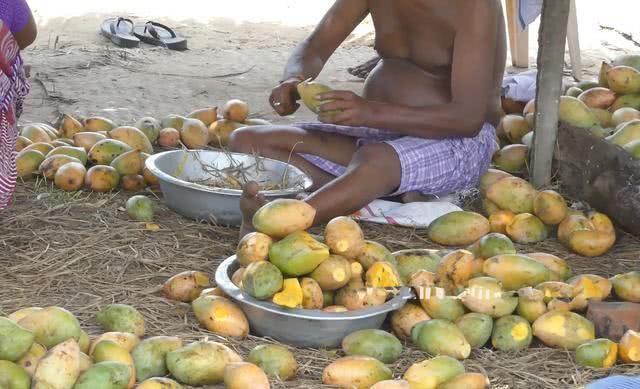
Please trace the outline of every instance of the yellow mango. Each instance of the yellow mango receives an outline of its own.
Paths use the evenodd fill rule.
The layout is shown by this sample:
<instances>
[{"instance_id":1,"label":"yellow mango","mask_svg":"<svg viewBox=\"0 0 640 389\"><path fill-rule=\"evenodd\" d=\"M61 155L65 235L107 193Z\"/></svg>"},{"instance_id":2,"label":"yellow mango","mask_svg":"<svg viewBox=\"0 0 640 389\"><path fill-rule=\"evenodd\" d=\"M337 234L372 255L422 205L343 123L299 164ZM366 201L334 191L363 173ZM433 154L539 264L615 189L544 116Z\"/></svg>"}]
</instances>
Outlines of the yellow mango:
<instances>
[{"instance_id":1,"label":"yellow mango","mask_svg":"<svg viewBox=\"0 0 640 389\"><path fill-rule=\"evenodd\" d=\"M526 171L528 166L528 161L529 147L523 144L514 144L506 146L494 154L492 160L495 166L500 169L510 173L521 173Z\"/></svg>"},{"instance_id":2,"label":"yellow mango","mask_svg":"<svg viewBox=\"0 0 640 389\"><path fill-rule=\"evenodd\" d=\"M554 310L539 317L533 324L533 334L547 346L555 348L562 348L573 350L582 344L591 341L595 339L595 331L593 323L578 314L571 312L558 310Z\"/></svg>"},{"instance_id":3,"label":"yellow mango","mask_svg":"<svg viewBox=\"0 0 640 389\"><path fill-rule=\"evenodd\" d=\"M527 181L517 177L508 177L498 181L488 189L486 197L501 209L512 211L514 214L527 213L533 212L534 206L534 200L537 195L537 192Z\"/></svg>"},{"instance_id":4,"label":"yellow mango","mask_svg":"<svg viewBox=\"0 0 640 389\"><path fill-rule=\"evenodd\" d=\"M363 250L365 245L364 235L360 227L356 221L349 217L341 216L333 219L326 225L324 233L325 242L330 249L332 253L348 258L357 258Z\"/></svg>"},{"instance_id":5,"label":"yellow mango","mask_svg":"<svg viewBox=\"0 0 640 389\"><path fill-rule=\"evenodd\" d=\"M274 295L272 299L273 302L278 305L289 308L298 308L302 306L303 298L303 292L299 282L296 278L291 278L283 280L283 289L279 292Z\"/></svg>"},{"instance_id":6,"label":"yellow mango","mask_svg":"<svg viewBox=\"0 0 640 389\"><path fill-rule=\"evenodd\" d=\"M230 337L243 338L247 336L249 331L249 323L244 313L239 307L229 300L223 297L213 296L200 296L192 302L192 307L198 321L202 325L208 330L218 335Z\"/></svg>"},{"instance_id":7,"label":"yellow mango","mask_svg":"<svg viewBox=\"0 0 640 389\"><path fill-rule=\"evenodd\" d=\"M619 357L622 362L630 364L636 364L640 363L640 333L632 330L628 330L619 341L618 349L619 351Z\"/></svg>"},{"instance_id":8,"label":"yellow mango","mask_svg":"<svg viewBox=\"0 0 640 389\"><path fill-rule=\"evenodd\" d=\"M283 238L294 232L303 231L311 227L313 223L316 212L314 208L304 201L292 199L277 199L266 204L259 209L253 216L253 225L256 230L276 239Z\"/></svg>"},{"instance_id":9,"label":"yellow mango","mask_svg":"<svg viewBox=\"0 0 640 389\"><path fill-rule=\"evenodd\" d=\"M119 127L109 131L109 136L113 139L121 141L126 144L133 149L139 150L148 154L153 154L154 150L148 137L141 131L135 127L123 126L124 127Z\"/></svg>"},{"instance_id":10,"label":"yellow mango","mask_svg":"<svg viewBox=\"0 0 640 389\"><path fill-rule=\"evenodd\" d=\"M450 246L461 246L471 244L490 232L490 225L488 220L483 216L477 213L464 211L454 211L438 218L431 223L428 228L427 234L430 240L438 244Z\"/></svg>"},{"instance_id":11,"label":"yellow mango","mask_svg":"<svg viewBox=\"0 0 640 389\"><path fill-rule=\"evenodd\" d=\"M534 206L533 213L544 223L548 225L555 225L561 223L566 217L568 213L568 208L565 199L557 192L550 190L546 190L538 193L534 200Z\"/></svg>"},{"instance_id":12,"label":"yellow mango","mask_svg":"<svg viewBox=\"0 0 640 389\"><path fill-rule=\"evenodd\" d=\"M359 389L367 389L379 382L392 378L392 373L390 369L381 362L376 359L364 356L347 356L339 359L331 363L324 369L322 377L322 384L329 385Z\"/></svg>"},{"instance_id":13,"label":"yellow mango","mask_svg":"<svg viewBox=\"0 0 640 389\"><path fill-rule=\"evenodd\" d=\"M516 290L528 286L535 286L552 278L552 272L543 264L523 255L516 254L514 255L501 255L488 259L484 264L483 270L485 274L500 281L506 290Z\"/></svg>"},{"instance_id":14,"label":"yellow mango","mask_svg":"<svg viewBox=\"0 0 640 389\"><path fill-rule=\"evenodd\" d=\"M613 92L625 95L640 92L640 72L634 68L629 66L615 66L606 72L608 86Z\"/></svg>"}]
</instances>

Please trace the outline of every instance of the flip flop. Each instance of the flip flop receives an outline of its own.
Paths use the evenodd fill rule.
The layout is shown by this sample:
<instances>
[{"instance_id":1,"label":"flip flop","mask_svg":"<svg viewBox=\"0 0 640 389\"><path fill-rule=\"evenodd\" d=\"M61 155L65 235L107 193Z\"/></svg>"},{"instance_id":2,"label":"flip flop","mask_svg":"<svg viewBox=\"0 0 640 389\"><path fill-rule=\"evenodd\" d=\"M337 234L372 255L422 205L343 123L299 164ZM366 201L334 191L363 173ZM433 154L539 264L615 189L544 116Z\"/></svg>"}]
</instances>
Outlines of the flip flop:
<instances>
[{"instance_id":1,"label":"flip flop","mask_svg":"<svg viewBox=\"0 0 640 389\"><path fill-rule=\"evenodd\" d=\"M101 33L112 41L116 45L125 48L135 48L139 46L140 40L133 35L134 24L132 20L126 18L118 17L116 18L109 18L104 21L101 26Z\"/></svg>"},{"instance_id":2,"label":"flip flop","mask_svg":"<svg viewBox=\"0 0 640 389\"><path fill-rule=\"evenodd\" d=\"M165 47L169 49L182 51L187 49L187 40L183 37L177 34L169 27L153 21L149 21L144 25L136 25L134 28L134 35L142 41L152 45Z\"/></svg>"}]
</instances>

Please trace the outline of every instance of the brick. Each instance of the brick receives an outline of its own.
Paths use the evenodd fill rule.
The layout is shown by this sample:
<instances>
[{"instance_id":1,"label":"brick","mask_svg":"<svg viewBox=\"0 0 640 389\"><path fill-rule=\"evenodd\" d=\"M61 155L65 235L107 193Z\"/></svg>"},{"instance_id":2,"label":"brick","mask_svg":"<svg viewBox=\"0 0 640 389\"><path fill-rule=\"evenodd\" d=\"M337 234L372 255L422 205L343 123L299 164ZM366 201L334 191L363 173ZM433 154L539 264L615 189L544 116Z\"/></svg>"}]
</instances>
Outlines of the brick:
<instances>
[{"instance_id":1,"label":"brick","mask_svg":"<svg viewBox=\"0 0 640 389\"><path fill-rule=\"evenodd\" d=\"M630 329L636 331L640 331L640 304L627 302L599 302L593 301L589 303L586 317L594 323L597 338L607 338L613 341L618 342L625 332Z\"/></svg>"}]
</instances>

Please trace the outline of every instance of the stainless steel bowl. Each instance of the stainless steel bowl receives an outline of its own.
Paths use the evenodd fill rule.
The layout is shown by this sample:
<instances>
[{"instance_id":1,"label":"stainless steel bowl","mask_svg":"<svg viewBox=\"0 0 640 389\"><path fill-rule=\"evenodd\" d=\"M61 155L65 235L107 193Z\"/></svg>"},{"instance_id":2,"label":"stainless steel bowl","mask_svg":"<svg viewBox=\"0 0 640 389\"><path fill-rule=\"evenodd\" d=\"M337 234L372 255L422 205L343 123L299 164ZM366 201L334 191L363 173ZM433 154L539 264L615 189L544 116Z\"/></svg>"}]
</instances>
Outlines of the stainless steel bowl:
<instances>
[{"instance_id":1,"label":"stainless steel bowl","mask_svg":"<svg viewBox=\"0 0 640 389\"><path fill-rule=\"evenodd\" d=\"M158 153L147 158L145 165L160 180L160 186L167 204L174 211L186 217L198 220L202 220L224 225L240 225L242 220L239 205L241 190L236 189L216 188L198 183L216 178L212 172L241 167L246 179L264 184L286 183L284 190L268 190L260 192L269 200L280 198L292 198L310 188L312 184L311 178L297 168L287 163L265 158L242 154L218 151L202 150L176 150Z\"/></svg>"},{"instance_id":2,"label":"stainless steel bowl","mask_svg":"<svg viewBox=\"0 0 640 389\"><path fill-rule=\"evenodd\" d=\"M232 299L236 301L247 317L253 334L272 338L284 343L300 347L329 348L339 347L344 337L355 331L363 329L376 329L381 327L389 312L399 309L412 297L411 289L405 287L393 298L382 305L361 310L338 313L331 313L318 310L298 309L286 309L267 301L260 301L246 294L232 283L231 276L240 266L233 255L220 264L216 271L215 278L217 285Z\"/></svg>"}]
</instances>

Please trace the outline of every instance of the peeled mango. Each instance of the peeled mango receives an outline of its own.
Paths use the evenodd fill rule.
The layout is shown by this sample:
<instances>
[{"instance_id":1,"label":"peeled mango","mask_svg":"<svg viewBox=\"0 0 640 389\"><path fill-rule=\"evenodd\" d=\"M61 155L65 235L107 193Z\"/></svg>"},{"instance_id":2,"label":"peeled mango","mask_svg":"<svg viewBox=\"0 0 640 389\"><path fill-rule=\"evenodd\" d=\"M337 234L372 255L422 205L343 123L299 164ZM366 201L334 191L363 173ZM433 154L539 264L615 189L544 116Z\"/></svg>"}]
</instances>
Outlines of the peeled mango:
<instances>
[{"instance_id":1,"label":"peeled mango","mask_svg":"<svg viewBox=\"0 0 640 389\"><path fill-rule=\"evenodd\" d=\"M424 309L419 305L412 303L407 303L401 308L391 313L390 325L395 335L402 340L410 339L412 327L420 322L431 319L430 318Z\"/></svg>"},{"instance_id":2,"label":"peeled mango","mask_svg":"<svg viewBox=\"0 0 640 389\"><path fill-rule=\"evenodd\" d=\"M77 343L74 339L69 339L57 345L47 352L37 365L33 378L31 389L72 389L79 375L80 361L80 351Z\"/></svg>"},{"instance_id":3,"label":"peeled mango","mask_svg":"<svg viewBox=\"0 0 640 389\"><path fill-rule=\"evenodd\" d=\"M475 212L461 211L454 211L438 218L429 225L427 233L430 240L438 244L449 246L462 246L471 244L490 232L490 225L488 220L483 216Z\"/></svg>"},{"instance_id":4,"label":"peeled mango","mask_svg":"<svg viewBox=\"0 0 640 389\"><path fill-rule=\"evenodd\" d=\"M101 327L106 331L127 332L134 334L139 337L145 336L145 325L143 316L132 306L123 304L110 304L99 311L96 315L96 320Z\"/></svg>"},{"instance_id":5,"label":"peeled mango","mask_svg":"<svg viewBox=\"0 0 640 389\"><path fill-rule=\"evenodd\" d=\"M49 349L69 339L79 340L81 331L79 323L75 316L64 308L56 307L50 307L33 312L19 321L19 325L25 329L32 332L35 336L35 341Z\"/></svg>"},{"instance_id":6,"label":"peeled mango","mask_svg":"<svg viewBox=\"0 0 640 389\"><path fill-rule=\"evenodd\" d=\"M333 362L324 369L322 379L322 384L359 389L367 389L379 382L392 378L392 373L390 369L377 359L364 356L347 356L339 359Z\"/></svg>"},{"instance_id":7,"label":"peeled mango","mask_svg":"<svg viewBox=\"0 0 640 389\"><path fill-rule=\"evenodd\" d=\"M297 308L301 308L303 302L304 296L302 288L297 278L291 278L283 280L282 290L275 294L272 299L272 302L278 305L283 307L292 309Z\"/></svg>"},{"instance_id":8,"label":"peeled mango","mask_svg":"<svg viewBox=\"0 0 640 389\"><path fill-rule=\"evenodd\" d=\"M322 262L329 258L329 250L327 246L317 241L309 234L303 231L299 231L291 234L285 238L273 244L269 251L269 258L272 263L279 268L282 273L289 276L300 276L308 274L315 270Z\"/></svg>"},{"instance_id":9,"label":"peeled mango","mask_svg":"<svg viewBox=\"0 0 640 389\"><path fill-rule=\"evenodd\" d=\"M636 364L640 363L640 333L630 329L621 337L618 347L619 351L619 357L622 362L630 364Z\"/></svg>"},{"instance_id":10,"label":"peeled mango","mask_svg":"<svg viewBox=\"0 0 640 389\"><path fill-rule=\"evenodd\" d=\"M34 340L34 334L30 331L24 328L7 318L0 317L0 360L7 360L13 362L18 360L30 350Z\"/></svg>"},{"instance_id":11,"label":"peeled mango","mask_svg":"<svg viewBox=\"0 0 640 389\"><path fill-rule=\"evenodd\" d=\"M300 285L302 292L302 307L305 309L321 309L324 304L324 299L323 292L318 283L313 279L308 277L300 278Z\"/></svg>"},{"instance_id":12,"label":"peeled mango","mask_svg":"<svg viewBox=\"0 0 640 389\"><path fill-rule=\"evenodd\" d=\"M597 339L592 341L582 344L576 348L576 361L578 365L585 367L589 367L597 369L604 368L609 368L616 364L618 353L618 345L614 342L608 339Z\"/></svg>"},{"instance_id":13,"label":"peeled mango","mask_svg":"<svg viewBox=\"0 0 640 389\"><path fill-rule=\"evenodd\" d=\"M470 251L464 250L456 250L443 257L439 265L436 275L437 285L445 290L448 295L456 295L466 287L468 281L473 277L474 256Z\"/></svg>"},{"instance_id":14,"label":"peeled mango","mask_svg":"<svg viewBox=\"0 0 640 389\"><path fill-rule=\"evenodd\" d=\"M595 331L593 323L578 314L571 312L558 310L554 310L539 317L533 324L533 335L542 341L546 346L557 348L565 348L570 350L574 350L582 344L595 339Z\"/></svg>"},{"instance_id":15,"label":"peeled mango","mask_svg":"<svg viewBox=\"0 0 640 389\"><path fill-rule=\"evenodd\" d=\"M520 316L514 315L509 315L500 318L495 322L492 335L492 344L495 349L502 351L521 351L528 348L532 340L532 330L528 321Z\"/></svg>"},{"instance_id":16,"label":"peeled mango","mask_svg":"<svg viewBox=\"0 0 640 389\"><path fill-rule=\"evenodd\" d=\"M324 232L325 242L330 249L332 253L348 258L357 258L364 248L365 242L363 233L357 222L348 217L341 216L331 220L327 225Z\"/></svg>"},{"instance_id":17,"label":"peeled mango","mask_svg":"<svg viewBox=\"0 0 640 389\"><path fill-rule=\"evenodd\" d=\"M7 389L30 389L31 385L31 378L23 368L12 362L4 360L0 360L0 388Z\"/></svg>"},{"instance_id":18,"label":"peeled mango","mask_svg":"<svg viewBox=\"0 0 640 389\"><path fill-rule=\"evenodd\" d=\"M286 381L295 377L298 365L294 356L286 347L273 344L263 344L255 347L249 354L248 361L260 367L269 376L284 381Z\"/></svg>"},{"instance_id":19,"label":"peeled mango","mask_svg":"<svg viewBox=\"0 0 640 389\"><path fill-rule=\"evenodd\" d=\"M292 233L303 231L311 227L316 213L315 209L305 202L300 200L290 199L276 199L262 206L254 215L252 221L255 229L273 238L283 238Z\"/></svg>"},{"instance_id":20,"label":"peeled mango","mask_svg":"<svg viewBox=\"0 0 640 389\"><path fill-rule=\"evenodd\" d=\"M508 177L498 181L489 188L487 192L487 198L494 203L501 209L510 211L515 214L530 213L534 211L534 200L538 193L529 182L517 177Z\"/></svg>"},{"instance_id":21,"label":"peeled mango","mask_svg":"<svg viewBox=\"0 0 640 389\"><path fill-rule=\"evenodd\" d=\"M273 297L273 295L283 288L283 276L280 270L270 262L263 261L250 264L243 273L242 278L242 288L246 293L255 298L261 300L267 300Z\"/></svg>"},{"instance_id":22,"label":"peeled mango","mask_svg":"<svg viewBox=\"0 0 640 389\"><path fill-rule=\"evenodd\" d=\"M488 259L484 264L483 270L485 274L500 281L506 290L515 290L529 286L535 286L543 282L552 280L552 272L543 264L523 255L514 254L512 255L501 255Z\"/></svg>"},{"instance_id":23,"label":"peeled mango","mask_svg":"<svg viewBox=\"0 0 640 389\"><path fill-rule=\"evenodd\" d=\"M168 373L165 360L166 354L179 348L183 347L183 343L181 339L177 337L163 336L157 336L145 339L136 346L131 353L134 363L136 374L136 379L140 382L152 377L157 377L164 376Z\"/></svg>"},{"instance_id":24,"label":"peeled mango","mask_svg":"<svg viewBox=\"0 0 640 389\"><path fill-rule=\"evenodd\" d=\"M273 242L272 238L265 234L258 232L252 232L243 237L238 244L236 254L237 259L241 266L248 266L250 263L268 260L268 254Z\"/></svg>"},{"instance_id":25,"label":"peeled mango","mask_svg":"<svg viewBox=\"0 0 640 389\"><path fill-rule=\"evenodd\" d=\"M131 377L131 370L129 365L120 362L112 361L105 361L97 363L80 375L77 382L73 388L76 389L125 389L129 388L129 384Z\"/></svg>"},{"instance_id":26,"label":"peeled mango","mask_svg":"<svg viewBox=\"0 0 640 389\"><path fill-rule=\"evenodd\" d=\"M354 332L345 337L342 342L342 348L346 355L358 355L371 357L377 359L386 364L392 364L399 358L402 351L402 344L395 336L386 331L375 329L367 329Z\"/></svg>"},{"instance_id":27,"label":"peeled mango","mask_svg":"<svg viewBox=\"0 0 640 389\"><path fill-rule=\"evenodd\" d=\"M351 264L346 258L339 255L331 255L316 267L309 276L318 283L322 290L336 290L346 285L352 277Z\"/></svg>"},{"instance_id":28,"label":"peeled mango","mask_svg":"<svg viewBox=\"0 0 640 389\"><path fill-rule=\"evenodd\" d=\"M366 286L378 288L390 288L399 287L403 284L399 274L394 265L388 262L381 261L373 264L366 272L365 276Z\"/></svg>"},{"instance_id":29,"label":"peeled mango","mask_svg":"<svg viewBox=\"0 0 640 389\"><path fill-rule=\"evenodd\" d=\"M225 345L216 342L208 341L199 341L169 352L166 356L166 361L167 367L172 376L182 383L193 386L212 385L223 382L224 367L231 362L241 362L242 360L239 355Z\"/></svg>"},{"instance_id":30,"label":"peeled mango","mask_svg":"<svg viewBox=\"0 0 640 389\"><path fill-rule=\"evenodd\" d=\"M317 114L319 113L319 108L321 104L328 102L327 100L322 102L316 99L316 95L332 91L331 87L312 81L308 80L303 82L302 82L297 85L297 91L301 98L303 102L308 109Z\"/></svg>"},{"instance_id":31,"label":"peeled mango","mask_svg":"<svg viewBox=\"0 0 640 389\"><path fill-rule=\"evenodd\" d=\"M403 378L409 382L411 389L436 389L446 382L456 377L465 373L465 368L460 362L453 358L446 356L437 356L433 358L415 363L408 368L404 374Z\"/></svg>"},{"instance_id":32,"label":"peeled mango","mask_svg":"<svg viewBox=\"0 0 640 389\"><path fill-rule=\"evenodd\" d=\"M466 359L470 356L471 347L461 330L453 323L445 320L437 319L433 319L425 322L421 327L416 329L418 332L415 337L417 340L416 344L420 349L433 355L444 355L459 359Z\"/></svg>"},{"instance_id":33,"label":"peeled mango","mask_svg":"<svg viewBox=\"0 0 640 389\"><path fill-rule=\"evenodd\" d=\"M166 297L173 300L184 302L190 302L196 299L204 289L210 286L210 280L207 274L199 271L186 271L173 276L166 281L163 286L163 292Z\"/></svg>"},{"instance_id":34,"label":"peeled mango","mask_svg":"<svg viewBox=\"0 0 640 389\"><path fill-rule=\"evenodd\" d=\"M640 271L632 271L624 274L618 274L610 279L611 282L616 295L622 300L636 303L640 303Z\"/></svg>"}]
</instances>

